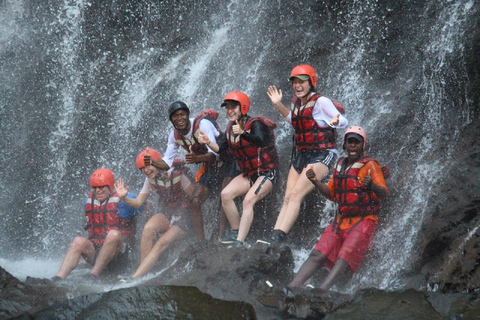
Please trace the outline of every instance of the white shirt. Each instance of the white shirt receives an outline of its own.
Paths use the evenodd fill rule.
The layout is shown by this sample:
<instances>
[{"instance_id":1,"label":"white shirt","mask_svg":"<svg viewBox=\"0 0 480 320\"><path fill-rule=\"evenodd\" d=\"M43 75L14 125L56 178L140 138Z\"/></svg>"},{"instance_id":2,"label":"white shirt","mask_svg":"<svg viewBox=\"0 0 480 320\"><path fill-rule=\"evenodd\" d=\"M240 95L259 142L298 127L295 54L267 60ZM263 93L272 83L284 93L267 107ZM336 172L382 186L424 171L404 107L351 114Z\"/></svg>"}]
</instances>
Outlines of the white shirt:
<instances>
[{"instance_id":1,"label":"white shirt","mask_svg":"<svg viewBox=\"0 0 480 320\"><path fill-rule=\"evenodd\" d=\"M312 116L319 126L323 127L346 128L348 124L348 120L342 115L340 113L334 105L332 101L326 97L322 96L316 100L315 104L312 111ZM339 120L339 124L335 126L330 125L330 121L335 115L340 114ZM289 113L285 119L291 124L291 109Z\"/></svg>"},{"instance_id":2,"label":"white shirt","mask_svg":"<svg viewBox=\"0 0 480 320\"><path fill-rule=\"evenodd\" d=\"M174 130L172 130L169 135L167 149L164 155L163 159L167 165L171 167L174 160L177 156L178 150L180 146L176 142L175 137ZM206 119L202 119L199 124L199 129L206 134L212 142L216 143L216 138L221 134L215 127L212 122ZM193 118L190 118L190 129L188 133L183 137L187 140L191 141L193 132ZM212 150L207 146L208 151L216 155L218 160L218 154Z\"/></svg>"}]
</instances>

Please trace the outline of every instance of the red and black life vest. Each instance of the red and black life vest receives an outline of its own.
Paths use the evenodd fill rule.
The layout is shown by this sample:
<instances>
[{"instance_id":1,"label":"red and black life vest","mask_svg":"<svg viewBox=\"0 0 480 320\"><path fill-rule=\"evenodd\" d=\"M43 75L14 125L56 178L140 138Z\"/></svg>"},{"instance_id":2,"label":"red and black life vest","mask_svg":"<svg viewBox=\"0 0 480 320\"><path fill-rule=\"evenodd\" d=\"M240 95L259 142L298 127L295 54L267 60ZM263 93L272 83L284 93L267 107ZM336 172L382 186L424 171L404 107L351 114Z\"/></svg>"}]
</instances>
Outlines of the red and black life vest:
<instances>
[{"instance_id":1,"label":"red and black life vest","mask_svg":"<svg viewBox=\"0 0 480 320\"><path fill-rule=\"evenodd\" d=\"M380 208L380 203L378 199L373 197L373 191L369 190L358 181L358 172L364 165L370 161L374 161L378 163L375 159L369 157L365 157L358 160L352 165L347 168L346 163L347 163L346 158L342 157L338 161L333 173L334 185L334 199L337 204L337 210L342 216L342 218L363 216L370 215L378 215Z\"/></svg>"},{"instance_id":2,"label":"red and black life vest","mask_svg":"<svg viewBox=\"0 0 480 320\"><path fill-rule=\"evenodd\" d=\"M292 125L295 130L294 140L298 151L313 149L330 149L335 147L336 135L336 129L329 126L325 127L320 127L313 117L313 110L317 99L323 96L315 93L309 99L305 105L301 105L301 101L299 97L294 96L291 105L291 121ZM340 113L344 113L343 105L335 101L334 105Z\"/></svg>"},{"instance_id":3,"label":"red and black life vest","mask_svg":"<svg viewBox=\"0 0 480 320\"><path fill-rule=\"evenodd\" d=\"M136 230L136 218L134 217L127 219L121 217L118 213L118 206L120 199L116 192L112 193L108 199L101 204L98 200L96 200L93 192L91 192L87 201L86 208L88 238L97 248L102 246L109 231L112 230L117 230L121 232L125 242L131 245L133 244Z\"/></svg>"},{"instance_id":4,"label":"red and black life vest","mask_svg":"<svg viewBox=\"0 0 480 320\"><path fill-rule=\"evenodd\" d=\"M182 187L181 180L183 173L188 177L190 174L188 168L184 166L185 162L180 159L175 159L172 165L173 169L168 180L157 177L154 179L149 179L150 185L156 191L163 206L169 214L179 216L189 212L190 204L189 198Z\"/></svg>"},{"instance_id":5,"label":"red and black life vest","mask_svg":"<svg viewBox=\"0 0 480 320\"><path fill-rule=\"evenodd\" d=\"M241 135L237 135L233 134L233 125L236 123L232 121L228 122L226 133L226 138L231 152L236 159L244 175L248 175L250 177L261 172L270 171L278 167L278 159L273 130L277 126L271 119L260 117L250 117L245 124L243 131L250 132L253 121L262 121L269 128L272 138L271 143L267 146L261 148L246 140L241 138Z\"/></svg>"},{"instance_id":6,"label":"red and black life vest","mask_svg":"<svg viewBox=\"0 0 480 320\"><path fill-rule=\"evenodd\" d=\"M190 152L189 148L192 146L192 152L199 155L203 155L209 152L207 148L204 144L199 143L198 139L200 132L199 128L201 120L206 119L210 121L220 133L221 131L216 121L218 117L218 112L211 110L205 110L199 114L195 116L192 126L193 127L192 134L192 139L186 139L184 135L178 130L174 128L174 136L177 144L184 148L188 152Z\"/></svg>"}]
</instances>

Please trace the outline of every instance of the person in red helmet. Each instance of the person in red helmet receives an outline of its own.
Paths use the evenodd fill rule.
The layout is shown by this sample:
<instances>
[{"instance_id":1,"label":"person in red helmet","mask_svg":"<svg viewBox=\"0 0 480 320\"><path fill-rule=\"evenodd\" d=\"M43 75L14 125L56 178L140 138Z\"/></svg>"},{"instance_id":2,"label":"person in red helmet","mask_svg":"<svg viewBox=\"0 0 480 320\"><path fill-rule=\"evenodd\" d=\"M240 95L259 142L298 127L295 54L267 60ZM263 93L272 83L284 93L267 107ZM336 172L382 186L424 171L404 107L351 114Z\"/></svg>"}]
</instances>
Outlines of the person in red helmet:
<instances>
[{"instance_id":1,"label":"person in red helmet","mask_svg":"<svg viewBox=\"0 0 480 320\"><path fill-rule=\"evenodd\" d=\"M107 268L114 270L126 265L128 253L134 245L136 229L136 216L141 213L143 208L133 208L121 200L115 188L115 179L113 173L108 169L97 169L91 176L90 183L92 190L86 202L86 210L88 237L77 236L74 240L53 280L65 279L77 266L82 256L93 267L90 272L90 276L97 277ZM134 194L127 194L127 198L135 198Z\"/></svg>"},{"instance_id":2,"label":"person in red helmet","mask_svg":"<svg viewBox=\"0 0 480 320\"><path fill-rule=\"evenodd\" d=\"M310 65L300 65L293 68L290 77L291 84L294 91L294 96L290 108L285 107L282 101L282 91L273 86L268 87L267 95L276 108L287 121L291 123L295 131L294 137L296 154L292 159L290 170L288 174L287 183L283 204L273 229L271 239L273 243L280 243L285 241L287 235L298 217L302 201L314 188L306 175L306 166L312 164L316 176L321 177L327 176L332 168L338 154L335 141L337 128L345 128L348 124L347 119L341 115L343 108L339 111L340 106L328 98L315 92L317 77L315 70Z\"/></svg>"},{"instance_id":3,"label":"person in red helmet","mask_svg":"<svg viewBox=\"0 0 480 320\"><path fill-rule=\"evenodd\" d=\"M221 106L224 107L229 121L226 131L226 142L221 146L210 141L207 135L202 133L200 139L216 152L226 148L234 157L239 165L241 172L221 191L222 206L232 228L232 232L219 240L222 244L229 244L229 248L243 246L254 218L254 205L268 195L272 189L276 170L278 166L278 159L273 130L277 125L269 119L261 117L251 117L247 114L250 108L250 99L245 93L237 91L227 93ZM242 215L241 220L234 199L244 195Z\"/></svg>"},{"instance_id":4,"label":"person in red helmet","mask_svg":"<svg viewBox=\"0 0 480 320\"><path fill-rule=\"evenodd\" d=\"M174 243L182 238L187 232L192 230L191 222L190 209L191 197L194 190L194 185L191 176L190 170L185 166L185 161L178 159L174 160L170 169L166 171L160 170L153 166L145 163L145 156L149 156L154 161L159 161L162 159L160 153L154 149L148 148L137 155L136 162L137 167L146 177L143 187L137 198L133 199L126 197L128 190L123 179L117 180L116 189L119 197L129 205L135 208L141 207L153 191L159 195L159 201L163 209L163 213L157 213L147 221L143 231L140 246L140 265L132 276L134 278L142 276L149 272L154 266L164 251Z\"/></svg>"},{"instance_id":5,"label":"person in red helmet","mask_svg":"<svg viewBox=\"0 0 480 320\"><path fill-rule=\"evenodd\" d=\"M195 188L192 196L191 211L192 221L197 241L201 242L205 240L205 236L202 206L212 191L219 188L220 182L218 161L219 155L208 147L198 142L198 137L201 131L207 134L210 140L214 142L218 139L223 137L213 117L207 112L202 112L193 118L189 118L190 110L184 102L180 101L175 101L169 107L168 111L170 120L174 126L174 130L169 133L167 149L162 160L151 160L147 155L145 158L145 165L152 165L158 169L163 170L168 170L172 165L174 160L177 156L180 146L186 151L185 161L189 164L203 164L196 175Z\"/></svg>"},{"instance_id":6,"label":"person in red helmet","mask_svg":"<svg viewBox=\"0 0 480 320\"><path fill-rule=\"evenodd\" d=\"M333 174L327 185L321 181L325 177L317 176L311 165L307 169L306 174L311 183L328 199L336 203L336 210L335 217L331 224L327 227L307 259L300 268L289 287L298 287L303 285L320 267L324 265L331 270L319 288L327 290L348 270L355 272L371 244L377 225L381 201L387 196L387 189L382 169L376 160L363 154L367 143L367 135L361 127L353 126L347 129L343 141L343 148L348 156L340 158L336 164Z\"/></svg>"}]
</instances>

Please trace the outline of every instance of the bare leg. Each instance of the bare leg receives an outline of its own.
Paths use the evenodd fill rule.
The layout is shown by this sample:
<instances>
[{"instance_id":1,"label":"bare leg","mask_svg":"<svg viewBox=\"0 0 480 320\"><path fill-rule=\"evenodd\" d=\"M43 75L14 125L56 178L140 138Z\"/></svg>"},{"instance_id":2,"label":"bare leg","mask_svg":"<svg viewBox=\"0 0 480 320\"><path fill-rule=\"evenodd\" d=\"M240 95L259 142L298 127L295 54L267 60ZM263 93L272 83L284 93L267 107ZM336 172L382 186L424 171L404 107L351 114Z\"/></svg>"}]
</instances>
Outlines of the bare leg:
<instances>
[{"instance_id":1,"label":"bare leg","mask_svg":"<svg viewBox=\"0 0 480 320\"><path fill-rule=\"evenodd\" d=\"M73 242L70 248L66 254L59 269L56 275L57 276L65 279L71 271L75 269L77 266L82 255L88 263L93 263L95 256L95 250L92 242L84 237L76 237Z\"/></svg>"},{"instance_id":2,"label":"bare leg","mask_svg":"<svg viewBox=\"0 0 480 320\"><path fill-rule=\"evenodd\" d=\"M219 233L218 238L220 239L224 237L226 233L226 229L228 221L224 211L221 199L220 200L220 208L219 227ZM222 191L233 179L233 177L225 177L222 182Z\"/></svg>"},{"instance_id":3,"label":"bare leg","mask_svg":"<svg viewBox=\"0 0 480 320\"><path fill-rule=\"evenodd\" d=\"M300 176L295 170L292 165L289 171L284 199L282 207L277 218L276 223L274 227L274 229L279 229L285 215L285 213L288 207L289 198L291 190L293 189L296 183L296 182Z\"/></svg>"},{"instance_id":4,"label":"bare leg","mask_svg":"<svg viewBox=\"0 0 480 320\"><path fill-rule=\"evenodd\" d=\"M184 231L176 225L174 225L161 236L155 244L152 249L149 253L143 260L132 277L134 278L142 276L149 272L153 267L156 263L163 252L176 241L184 235Z\"/></svg>"},{"instance_id":5,"label":"bare leg","mask_svg":"<svg viewBox=\"0 0 480 320\"><path fill-rule=\"evenodd\" d=\"M307 260L303 263L298 272L292 281L287 287L299 287L303 285L315 272L317 270L321 267L326 259L325 255L319 251L314 249L310 254Z\"/></svg>"},{"instance_id":6,"label":"bare leg","mask_svg":"<svg viewBox=\"0 0 480 320\"><path fill-rule=\"evenodd\" d=\"M336 263L320 287L321 289L325 289L326 290L330 289L333 285L347 270L349 266L347 262L344 260L340 258L338 258Z\"/></svg>"},{"instance_id":7,"label":"bare leg","mask_svg":"<svg viewBox=\"0 0 480 320\"><path fill-rule=\"evenodd\" d=\"M209 193L209 189L202 185L196 184L191 205L191 214L192 222L194 229L197 241L204 241L205 239L204 229L203 216L201 209L202 204L204 203L207 198Z\"/></svg>"},{"instance_id":8,"label":"bare leg","mask_svg":"<svg viewBox=\"0 0 480 320\"><path fill-rule=\"evenodd\" d=\"M170 226L170 222L166 216L162 213L158 213L148 220L143 230L142 235L140 247L140 262L142 262L147 255L148 255L152 248L154 243L154 239L157 234L166 232Z\"/></svg>"},{"instance_id":9,"label":"bare leg","mask_svg":"<svg viewBox=\"0 0 480 320\"><path fill-rule=\"evenodd\" d=\"M221 192L222 206L224 210L226 216L231 225L232 229L238 230L240 225L240 219L237 207L234 201L237 197L241 196L247 193L250 187L250 184L248 178L244 177L243 174L240 174L231 181Z\"/></svg>"},{"instance_id":10,"label":"bare leg","mask_svg":"<svg viewBox=\"0 0 480 320\"><path fill-rule=\"evenodd\" d=\"M294 186L288 196L287 207L283 215L283 219L279 222L277 218L277 223L275 228L283 231L286 233L288 233L298 217L299 212L301 204L306 195L308 195L314 188L314 186L310 180L306 177L306 173L307 169L304 168L301 174L298 178ZM313 169L319 179L323 179L328 173L328 168L322 163L318 163L313 165Z\"/></svg>"},{"instance_id":11,"label":"bare leg","mask_svg":"<svg viewBox=\"0 0 480 320\"><path fill-rule=\"evenodd\" d=\"M105 268L121 251L123 244L123 239L120 231L114 230L110 230L107 235L103 245L100 250L94 266L90 273L95 276L99 276Z\"/></svg>"},{"instance_id":12,"label":"bare leg","mask_svg":"<svg viewBox=\"0 0 480 320\"><path fill-rule=\"evenodd\" d=\"M244 242L248 234L250 228L253 221L254 215L254 206L257 202L261 200L270 193L273 187L271 180L266 180L256 196L255 192L263 181L264 177L259 177L254 184L247 193L243 202L243 211L240 223L239 233L237 239L242 242Z\"/></svg>"}]
</instances>

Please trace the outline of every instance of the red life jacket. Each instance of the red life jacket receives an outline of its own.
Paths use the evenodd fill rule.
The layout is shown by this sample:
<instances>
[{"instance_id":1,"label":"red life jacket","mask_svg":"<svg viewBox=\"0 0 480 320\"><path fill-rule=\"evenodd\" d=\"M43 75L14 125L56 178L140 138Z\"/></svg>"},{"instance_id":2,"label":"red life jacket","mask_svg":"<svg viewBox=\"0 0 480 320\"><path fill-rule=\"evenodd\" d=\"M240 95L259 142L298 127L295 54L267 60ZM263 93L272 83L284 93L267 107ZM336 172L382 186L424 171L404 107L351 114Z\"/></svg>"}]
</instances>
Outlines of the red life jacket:
<instances>
[{"instance_id":1,"label":"red life jacket","mask_svg":"<svg viewBox=\"0 0 480 320\"><path fill-rule=\"evenodd\" d=\"M230 121L227 126L226 134L227 142L231 152L237 160L240 167L244 175L248 175L250 177L261 172L266 172L278 168L278 160L277 151L275 147L275 140L273 130L277 126L271 119L260 117L250 117L246 122L243 130L250 133L251 126L254 121L261 121L266 125L267 125L273 138L271 144L262 148L258 147L244 139L241 139L241 135L233 135L233 126L235 122Z\"/></svg>"},{"instance_id":2,"label":"red life jacket","mask_svg":"<svg viewBox=\"0 0 480 320\"><path fill-rule=\"evenodd\" d=\"M206 119L210 121L220 133L221 131L216 121L218 117L218 112L211 110L206 110L195 116L192 125L193 128L192 133L192 139L190 140L185 138L185 137L181 132L174 128L174 136L177 144L184 148L188 152L190 152L189 148L192 146L192 152L199 155L203 155L209 152L207 148L204 144L199 143L198 138L200 133L199 126L201 120Z\"/></svg>"},{"instance_id":3,"label":"red life jacket","mask_svg":"<svg viewBox=\"0 0 480 320\"><path fill-rule=\"evenodd\" d=\"M188 177L190 173L188 168L184 166L185 162L180 159L175 159L172 165L173 169L168 180L155 177L155 179L149 179L150 184L159 196L159 200L168 213L172 215L179 216L190 212L190 201L188 196L182 187L181 180L182 175L184 174Z\"/></svg>"},{"instance_id":4,"label":"red life jacket","mask_svg":"<svg viewBox=\"0 0 480 320\"><path fill-rule=\"evenodd\" d=\"M310 98L306 104L302 106L300 98L294 96L291 105L291 122L295 132L294 138L297 150L322 149L330 149L335 147L336 135L336 129L329 126L321 128L313 117L313 109L317 99L323 96L315 93ZM336 101L331 100L334 105L340 113L344 114L344 108L342 104Z\"/></svg>"},{"instance_id":5,"label":"red life jacket","mask_svg":"<svg viewBox=\"0 0 480 320\"><path fill-rule=\"evenodd\" d=\"M380 208L380 203L378 199L373 197L373 191L369 190L358 181L358 172L364 165L370 161L374 161L378 163L374 158L366 157L360 159L347 169L346 166L346 158L342 157L338 161L333 173L335 195L334 193L334 199L338 206L337 209L342 216L342 218L363 216L368 215L378 215Z\"/></svg>"},{"instance_id":6,"label":"red life jacket","mask_svg":"<svg viewBox=\"0 0 480 320\"><path fill-rule=\"evenodd\" d=\"M131 245L133 244L136 230L136 218L134 217L127 219L121 217L118 213L118 206L120 199L116 192L112 193L102 206L99 201L95 199L93 191L89 196L86 206L86 215L88 220L87 224L87 228L89 236L89 240L97 247L102 247L108 232L111 230L120 230L125 242Z\"/></svg>"}]
</instances>

